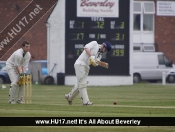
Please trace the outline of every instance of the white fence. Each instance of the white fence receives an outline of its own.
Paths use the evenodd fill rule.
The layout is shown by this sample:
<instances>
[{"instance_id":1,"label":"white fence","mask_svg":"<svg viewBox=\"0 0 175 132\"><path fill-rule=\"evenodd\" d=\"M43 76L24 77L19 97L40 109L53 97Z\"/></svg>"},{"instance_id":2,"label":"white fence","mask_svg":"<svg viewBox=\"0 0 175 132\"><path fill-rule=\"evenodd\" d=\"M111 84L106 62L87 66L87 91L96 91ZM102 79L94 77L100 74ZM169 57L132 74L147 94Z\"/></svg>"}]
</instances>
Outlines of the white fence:
<instances>
[{"instance_id":1,"label":"white fence","mask_svg":"<svg viewBox=\"0 0 175 132\"><path fill-rule=\"evenodd\" d=\"M162 75L162 84L165 85L166 83L166 79L167 75L175 75L175 73L169 73L163 72Z\"/></svg>"}]
</instances>

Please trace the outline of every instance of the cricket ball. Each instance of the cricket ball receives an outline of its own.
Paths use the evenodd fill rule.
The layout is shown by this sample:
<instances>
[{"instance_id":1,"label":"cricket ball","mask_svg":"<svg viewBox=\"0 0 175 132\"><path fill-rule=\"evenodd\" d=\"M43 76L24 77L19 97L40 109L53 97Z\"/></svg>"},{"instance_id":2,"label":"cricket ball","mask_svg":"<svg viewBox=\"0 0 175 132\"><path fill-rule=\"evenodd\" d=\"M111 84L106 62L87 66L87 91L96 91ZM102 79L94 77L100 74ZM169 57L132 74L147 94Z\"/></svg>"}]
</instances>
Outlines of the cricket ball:
<instances>
[{"instance_id":1,"label":"cricket ball","mask_svg":"<svg viewBox=\"0 0 175 132\"><path fill-rule=\"evenodd\" d=\"M113 104L116 105L118 103L114 101Z\"/></svg>"}]
</instances>

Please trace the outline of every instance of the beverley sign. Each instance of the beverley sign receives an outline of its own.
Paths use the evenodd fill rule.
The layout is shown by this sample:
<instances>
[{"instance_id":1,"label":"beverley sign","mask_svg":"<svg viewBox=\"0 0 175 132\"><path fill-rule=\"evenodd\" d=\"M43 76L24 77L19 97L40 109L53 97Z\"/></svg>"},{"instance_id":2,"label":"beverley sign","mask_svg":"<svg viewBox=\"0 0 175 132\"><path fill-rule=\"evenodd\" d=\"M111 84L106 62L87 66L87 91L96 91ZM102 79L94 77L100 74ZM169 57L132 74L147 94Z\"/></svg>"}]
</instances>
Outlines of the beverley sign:
<instances>
[{"instance_id":1,"label":"beverley sign","mask_svg":"<svg viewBox=\"0 0 175 132\"><path fill-rule=\"evenodd\" d=\"M117 0L97 0L99 1L95 0L77 0L77 17L119 17L119 1Z\"/></svg>"}]
</instances>

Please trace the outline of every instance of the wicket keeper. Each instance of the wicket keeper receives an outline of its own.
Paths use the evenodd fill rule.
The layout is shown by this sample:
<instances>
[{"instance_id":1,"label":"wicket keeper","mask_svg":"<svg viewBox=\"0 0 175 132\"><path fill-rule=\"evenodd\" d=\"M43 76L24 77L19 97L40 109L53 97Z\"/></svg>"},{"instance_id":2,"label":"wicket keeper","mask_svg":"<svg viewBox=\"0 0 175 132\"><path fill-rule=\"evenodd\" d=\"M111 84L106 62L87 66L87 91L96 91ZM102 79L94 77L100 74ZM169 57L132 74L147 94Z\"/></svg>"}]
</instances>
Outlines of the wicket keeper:
<instances>
[{"instance_id":1,"label":"wicket keeper","mask_svg":"<svg viewBox=\"0 0 175 132\"><path fill-rule=\"evenodd\" d=\"M28 66L31 55L29 51L30 49L30 43L28 41L24 41L21 46L23 46L22 47L14 52L8 59L6 63L6 69L11 81L11 87L9 91L9 103L11 104L15 104L15 101L16 91L18 91L18 96L17 103L23 103L23 87L18 85L18 82L21 77L26 73L26 67Z\"/></svg>"},{"instance_id":2,"label":"wicket keeper","mask_svg":"<svg viewBox=\"0 0 175 132\"><path fill-rule=\"evenodd\" d=\"M65 98L66 98L70 106L71 105L73 100L78 94L79 93L83 105L92 105L93 103L94 102L90 102L87 92L87 88L86 90L87 84L87 80L86 80L89 73L90 67L90 65L94 66L98 66L98 64L97 62L101 60L103 52L105 54L111 50L111 45L109 42L105 42L101 44L99 44L95 41L91 41L91 42L85 45L84 50L81 54L76 61L74 65L76 77L77 77L77 82L75 86L74 86L69 94L65 94Z\"/></svg>"}]
</instances>

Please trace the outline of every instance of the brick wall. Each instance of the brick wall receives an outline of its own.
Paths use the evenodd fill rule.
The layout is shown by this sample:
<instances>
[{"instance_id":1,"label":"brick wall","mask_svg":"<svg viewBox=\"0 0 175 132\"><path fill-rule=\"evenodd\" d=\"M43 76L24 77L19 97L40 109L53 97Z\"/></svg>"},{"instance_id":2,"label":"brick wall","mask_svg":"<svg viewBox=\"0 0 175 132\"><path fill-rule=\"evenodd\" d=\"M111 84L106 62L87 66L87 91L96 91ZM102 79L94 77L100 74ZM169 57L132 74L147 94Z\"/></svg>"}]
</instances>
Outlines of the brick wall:
<instances>
[{"instance_id":1,"label":"brick wall","mask_svg":"<svg viewBox=\"0 0 175 132\"><path fill-rule=\"evenodd\" d=\"M155 15L155 42L157 43L158 47L158 51L160 51L164 53L165 53L166 56L175 63L175 16L157 16L157 12Z\"/></svg>"},{"instance_id":2,"label":"brick wall","mask_svg":"<svg viewBox=\"0 0 175 132\"><path fill-rule=\"evenodd\" d=\"M52 8L37 22L22 38L6 53L1 60L7 60L10 55L16 50L21 47L21 42L22 44L23 40L27 40L30 42L31 46L30 52L32 56L31 60L43 60L47 59L47 28L45 24L45 23L53 8ZM0 31L4 29L22 10L32 1L30 0L1 0L0 5ZM15 9L14 6L14 5L18 5L19 9Z\"/></svg>"},{"instance_id":3,"label":"brick wall","mask_svg":"<svg viewBox=\"0 0 175 132\"><path fill-rule=\"evenodd\" d=\"M175 62L175 17L156 17L156 24L155 28L156 26L155 35L155 42L156 42L158 46L158 50L165 53L167 56L169 58Z\"/></svg>"}]
</instances>

